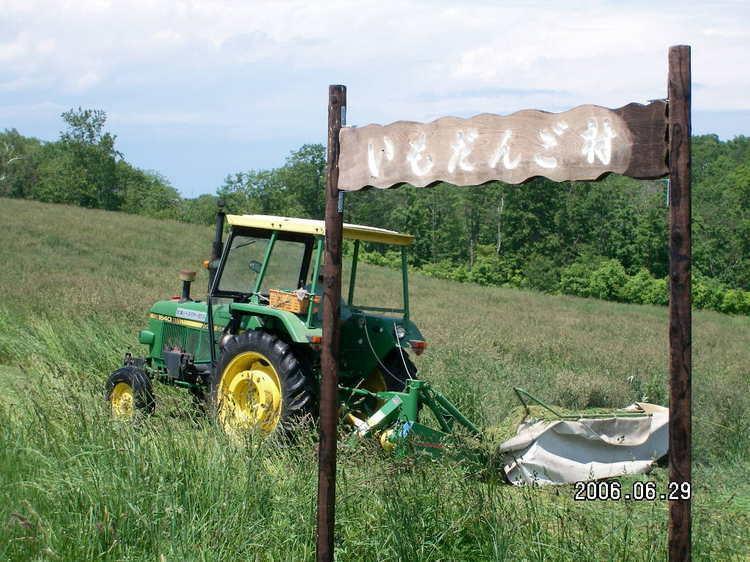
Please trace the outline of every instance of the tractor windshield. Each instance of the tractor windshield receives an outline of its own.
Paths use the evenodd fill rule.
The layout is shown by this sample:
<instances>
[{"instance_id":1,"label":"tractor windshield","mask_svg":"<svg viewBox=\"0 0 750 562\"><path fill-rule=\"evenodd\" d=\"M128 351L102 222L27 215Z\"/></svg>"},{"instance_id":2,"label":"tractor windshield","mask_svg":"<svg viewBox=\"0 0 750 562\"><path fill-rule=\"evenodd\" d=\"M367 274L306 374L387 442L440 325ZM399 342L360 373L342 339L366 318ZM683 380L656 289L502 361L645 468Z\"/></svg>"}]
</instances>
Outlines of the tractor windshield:
<instances>
[{"instance_id":1,"label":"tractor windshield","mask_svg":"<svg viewBox=\"0 0 750 562\"><path fill-rule=\"evenodd\" d=\"M306 269L306 242L278 239L274 236L267 238L235 234L231 239L230 247L222 269L218 289L222 293L248 294L255 293L267 294L269 288L288 290L295 290L305 283Z\"/></svg>"}]
</instances>

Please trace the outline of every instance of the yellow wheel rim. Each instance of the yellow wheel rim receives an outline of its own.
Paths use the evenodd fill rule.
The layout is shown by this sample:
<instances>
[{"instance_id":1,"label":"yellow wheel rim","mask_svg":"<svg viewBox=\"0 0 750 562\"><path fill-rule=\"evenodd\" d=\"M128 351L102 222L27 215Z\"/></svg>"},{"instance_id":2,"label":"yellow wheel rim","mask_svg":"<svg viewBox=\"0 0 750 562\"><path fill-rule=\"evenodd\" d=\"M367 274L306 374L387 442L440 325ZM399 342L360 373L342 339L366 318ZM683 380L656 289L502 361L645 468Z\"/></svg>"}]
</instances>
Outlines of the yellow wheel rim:
<instances>
[{"instance_id":1,"label":"yellow wheel rim","mask_svg":"<svg viewBox=\"0 0 750 562\"><path fill-rule=\"evenodd\" d=\"M282 397L280 378L269 360L262 354L255 352L242 352L232 359L223 371L218 390L218 419L225 432L234 435L238 435L247 430L258 429L265 435L270 434L277 426L281 417Z\"/></svg>"},{"instance_id":2,"label":"yellow wheel rim","mask_svg":"<svg viewBox=\"0 0 750 562\"><path fill-rule=\"evenodd\" d=\"M357 387L374 393L386 391L387 385L384 377L379 368L375 368L367 378L362 381ZM358 407L354 407L345 418L345 421L356 426L358 421L363 421L367 416L366 412ZM384 401L379 399L369 397L365 399L370 409L374 411L383 406Z\"/></svg>"},{"instance_id":3,"label":"yellow wheel rim","mask_svg":"<svg viewBox=\"0 0 750 562\"><path fill-rule=\"evenodd\" d=\"M380 442L381 446L384 450L388 452L392 452L396 447L395 443L391 442L391 438L396 432L392 429L387 429L380 434Z\"/></svg>"},{"instance_id":4,"label":"yellow wheel rim","mask_svg":"<svg viewBox=\"0 0 750 562\"><path fill-rule=\"evenodd\" d=\"M360 387L364 389L374 393L387 391L387 387L385 379L382 373L379 368L375 368L371 374L364 381Z\"/></svg>"},{"instance_id":5,"label":"yellow wheel rim","mask_svg":"<svg viewBox=\"0 0 750 562\"><path fill-rule=\"evenodd\" d=\"M119 382L113 388L110 399L112 413L116 418L123 419L128 419L133 417L134 413L134 404L135 402L133 389L130 384L123 382Z\"/></svg>"}]
</instances>

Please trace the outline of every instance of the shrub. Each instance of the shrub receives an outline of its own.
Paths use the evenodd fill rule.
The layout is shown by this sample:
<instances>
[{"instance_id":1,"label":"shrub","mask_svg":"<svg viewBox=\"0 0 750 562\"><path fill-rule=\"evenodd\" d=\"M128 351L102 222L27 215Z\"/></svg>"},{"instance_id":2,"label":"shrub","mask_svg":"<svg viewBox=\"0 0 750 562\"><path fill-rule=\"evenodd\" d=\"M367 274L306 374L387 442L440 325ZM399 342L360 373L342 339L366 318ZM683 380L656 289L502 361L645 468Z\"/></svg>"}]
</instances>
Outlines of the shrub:
<instances>
[{"instance_id":1,"label":"shrub","mask_svg":"<svg viewBox=\"0 0 750 562\"><path fill-rule=\"evenodd\" d=\"M599 298L605 300L619 300L630 303L668 305L668 294L667 279L654 279L646 269L640 269L636 275L629 276L620 262L615 259L597 261L588 258L577 261L563 269L561 273L559 287L560 292L578 296Z\"/></svg>"},{"instance_id":2,"label":"shrub","mask_svg":"<svg viewBox=\"0 0 750 562\"><path fill-rule=\"evenodd\" d=\"M669 291L668 278L654 278L647 269L641 268L635 275L628 275L623 265L616 259L605 259L598 256L584 255L562 269L557 269L552 259L538 254L532 255L524 266L522 272L516 268L514 262L492 253L483 253L477 257L471 270L462 264L458 265L447 259L422 265L419 270L427 276L461 282L470 282L483 285L523 287L550 292L556 289L565 294L638 304L669 305ZM692 286L693 304L695 308L710 309L725 313L750 315L750 292L739 289L729 289L717 280L695 273ZM360 252L363 261L391 268L400 268L400 257L399 252L390 250L384 253L372 252ZM351 253L345 241L344 254Z\"/></svg>"},{"instance_id":3,"label":"shrub","mask_svg":"<svg viewBox=\"0 0 750 562\"><path fill-rule=\"evenodd\" d=\"M612 259L602 262L598 268L591 272L588 284L589 284L588 291L589 295L604 300L621 300L621 294L628 280L628 276L622 264L617 259Z\"/></svg>"},{"instance_id":4,"label":"shrub","mask_svg":"<svg viewBox=\"0 0 750 562\"><path fill-rule=\"evenodd\" d=\"M464 265L460 265L455 267L451 273L450 279L460 282L470 282L470 277L469 270Z\"/></svg>"},{"instance_id":5,"label":"shrub","mask_svg":"<svg viewBox=\"0 0 750 562\"><path fill-rule=\"evenodd\" d=\"M666 278L661 279L653 278L646 269L641 269L633 276L629 277L621 292L621 297L625 302L641 304L667 305L669 296L668 293L668 286Z\"/></svg>"},{"instance_id":6,"label":"shrub","mask_svg":"<svg viewBox=\"0 0 750 562\"><path fill-rule=\"evenodd\" d=\"M547 292L552 292L556 290L558 286L560 278L560 270L551 258L537 254L533 254L526 263L523 268L523 275L524 285L530 288Z\"/></svg>"},{"instance_id":7,"label":"shrub","mask_svg":"<svg viewBox=\"0 0 750 562\"><path fill-rule=\"evenodd\" d=\"M440 279L454 279L455 271L458 267L448 260L442 260L437 262L424 264L420 269L421 272L428 276Z\"/></svg>"},{"instance_id":8,"label":"shrub","mask_svg":"<svg viewBox=\"0 0 750 562\"><path fill-rule=\"evenodd\" d=\"M399 251L389 250L383 253L375 252L376 251L370 252L360 250L359 257L362 261L376 265L387 267L393 269L397 269L401 267L401 254Z\"/></svg>"},{"instance_id":9,"label":"shrub","mask_svg":"<svg viewBox=\"0 0 750 562\"><path fill-rule=\"evenodd\" d=\"M669 303L669 297L668 278L662 278L660 279L654 279L649 290L644 295L643 304L666 305Z\"/></svg>"},{"instance_id":10,"label":"shrub","mask_svg":"<svg viewBox=\"0 0 750 562\"><path fill-rule=\"evenodd\" d=\"M655 279L651 275L645 268L641 268L635 275L629 277L621 293L622 300L629 303L641 304L646 302L644 297L652 291Z\"/></svg>"},{"instance_id":11,"label":"shrub","mask_svg":"<svg viewBox=\"0 0 750 562\"><path fill-rule=\"evenodd\" d=\"M732 314L750 314L750 293L737 289L729 289L724 294L719 310L722 312Z\"/></svg>"},{"instance_id":12,"label":"shrub","mask_svg":"<svg viewBox=\"0 0 750 562\"><path fill-rule=\"evenodd\" d=\"M560 273L559 291L563 293L578 296L587 297L591 296L589 280L592 272L595 266L588 261L583 261L579 260L562 269Z\"/></svg>"},{"instance_id":13,"label":"shrub","mask_svg":"<svg viewBox=\"0 0 750 562\"><path fill-rule=\"evenodd\" d=\"M469 281L482 285L502 285L507 283L515 273L511 265L508 261L503 259L496 254L490 255L481 255L477 257L471 269L467 272Z\"/></svg>"},{"instance_id":14,"label":"shrub","mask_svg":"<svg viewBox=\"0 0 750 562\"><path fill-rule=\"evenodd\" d=\"M693 307L701 309L707 309L720 310L726 290L726 287L716 280L696 273L693 279L692 286L692 291Z\"/></svg>"}]
</instances>

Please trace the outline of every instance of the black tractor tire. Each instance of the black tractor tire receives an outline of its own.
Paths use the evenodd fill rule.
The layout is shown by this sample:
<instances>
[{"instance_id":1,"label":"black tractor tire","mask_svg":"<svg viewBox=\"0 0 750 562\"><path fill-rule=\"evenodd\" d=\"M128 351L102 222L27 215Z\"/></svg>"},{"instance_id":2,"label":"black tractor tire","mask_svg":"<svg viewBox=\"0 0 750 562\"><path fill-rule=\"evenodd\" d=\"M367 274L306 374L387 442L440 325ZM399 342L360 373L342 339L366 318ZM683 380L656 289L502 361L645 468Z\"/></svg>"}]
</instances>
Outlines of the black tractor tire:
<instances>
[{"instance_id":1,"label":"black tractor tire","mask_svg":"<svg viewBox=\"0 0 750 562\"><path fill-rule=\"evenodd\" d=\"M394 348L382 361L365 380L361 381L357 386L372 392L387 391L400 392L405 389L407 381L411 379L417 379L417 369L405 351ZM361 398L351 397L347 404L348 412L358 419L365 419L371 415L383 405L383 401L373 397Z\"/></svg>"},{"instance_id":2,"label":"black tractor tire","mask_svg":"<svg viewBox=\"0 0 750 562\"><path fill-rule=\"evenodd\" d=\"M386 385L386 390L399 392L404 390L406 383L409 379L417 379L418 370L405 351L394 348L386 357L382 362L382 366L378 367L383 376L384 381Z\"/></svg>"},{"instance_id":3,"label":"black tractor tire","mask_svg":"<svg viewBox=\"0 0 750 562\"><path fill-rule=\"evenodd\" d=\"M133 366L124 366L114 372L109 376L105 386L105 400L109 404L113 414L121 418L134 417L137 412L146 415L154 414L155 407L155 400L151 380L143 370ZM126 403L131 401L130 408Z\"/></svg>"},{"instance_id":4,"label":"black tractor tire","mask_svg":"<svg viewBox=\"0 0 750 562\"><path fill-rule=\"evenodd\" d=\"M315 414L315 403L313 391L313 374L308 364L295 354L291 346L273 334L260 330L250 330L236 336L226 343L216 369L211 379L210 390L210 399L218 420L221 396L221 382L227 368L234 359L249 352L261 355L273 369L277 375L281 386L281 410L278 422L272 430L268 432L267 437L289 437L293 429L308 420L312 420Z\"/></svg>"}]
</instances>

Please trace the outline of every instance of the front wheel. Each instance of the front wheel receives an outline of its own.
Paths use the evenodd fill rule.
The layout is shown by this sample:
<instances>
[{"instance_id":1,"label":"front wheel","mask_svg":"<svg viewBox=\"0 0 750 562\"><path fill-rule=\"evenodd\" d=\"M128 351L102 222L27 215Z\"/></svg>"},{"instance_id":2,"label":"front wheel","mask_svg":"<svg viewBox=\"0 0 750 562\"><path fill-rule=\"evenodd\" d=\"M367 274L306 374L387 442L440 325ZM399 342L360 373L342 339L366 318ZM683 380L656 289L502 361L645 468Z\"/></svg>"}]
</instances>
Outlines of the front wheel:
<instances>
[{"instance_id":1,"label":"front wheel","mask_svg":"<svg viewBox=\"0 0 750 562\"><path fill-rule=\"evenodd\" d=\"M127 366L119 369L111 374L107 381L105 389L105 398L109 405L113 416L118 419L125 420L134 418L137 412L147 415L153 414L155 407L155 403L151 381L144 371L133 366Z\"/></svg>"},{"instance_id":2,"label":"front wheel","mask_svg":"<svg viewBox=\"0 0 750 562\"><path fill-rule=\"evenodd\" d=\"M258 430L265 436L276 434L286 434L293 426L312 414L314 400L312 394L312 376L306 364L295 355L291 346L272 334L259 330L251 330L234 337L226 345L211 381L211 398L216 411L217 421L228 434L238 436L253 429Z\"/></svg>"}]
</instances>

